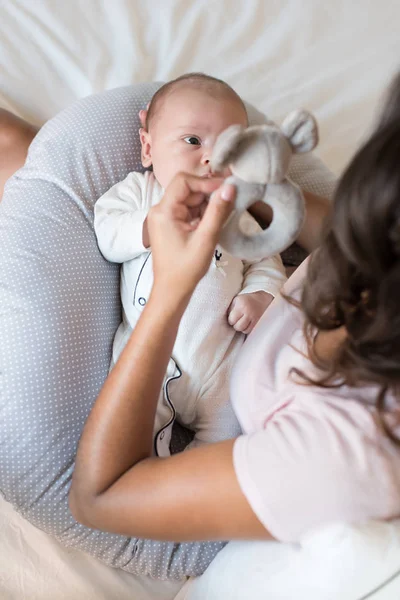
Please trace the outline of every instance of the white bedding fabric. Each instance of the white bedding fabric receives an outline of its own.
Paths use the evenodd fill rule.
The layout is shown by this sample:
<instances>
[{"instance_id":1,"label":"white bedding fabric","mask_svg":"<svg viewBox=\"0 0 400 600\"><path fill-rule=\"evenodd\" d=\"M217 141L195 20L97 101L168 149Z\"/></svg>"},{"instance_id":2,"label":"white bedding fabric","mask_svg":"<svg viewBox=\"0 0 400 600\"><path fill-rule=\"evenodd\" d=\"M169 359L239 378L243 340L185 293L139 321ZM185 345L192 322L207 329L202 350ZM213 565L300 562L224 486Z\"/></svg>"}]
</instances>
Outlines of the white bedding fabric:
<instances>
[{"instance_id":1,"label":"white bedding fabric","mask_svg":"<svg viewBox=\"0 0 400 600\"><path fill-rule=\"evenodd\" d=\"M0 105L15 111L39 125L76 99L106 89L139 81L167 80L190 70L200 70L225 79L243 96L274 118L282 118L291 108L303 106L315 112L321 127L320 155L334 171L340 171L371 121L372 114L391 75L400 65L400 4L394 0L336 0L330 3L317 0L84 0L0 0Z\"/></svg>"},{"instance_id":2,"label":"white bedding fabric","mask_svg":"<svg viewBox=\"0 0 400 600\"><path fill-rule=\"evenodd\" d=\"M310 536L303 542L301 551L297 546L272 542L231 542L219 553L202 577L190 580L175 600L368 600L400 600L400 524L371 522L357 527L351 527L335 524Z\"/></svg>"},{"instance_id":3,"label":"white bedding fabric","mask_svg":"<svg viewBox=\"0 0 400 600\"><path fill-rule=\"evenodd\" d=\"M110 568L99 561L77 550L65 548L58 542L26 521L16 513L10 504L0 497L0 600L7 600L173 600L182 586L179 582L155 581L145 577L136 577L124 571Z\"/></svg>"},{"instance_id":4,"label":"white bedding fabric","mask_svg":"<svg viewBox=\"0 0 400 600\"><path fill-rule=\"evenodd\" d=\"M0 105L39 125L78 98L103 90L136 82L169 79L188 71L199 70L227 80L245 98L278 121L292 108L303 106L314 112L320 124L321 140L317 153L337 174L341 171L372 122L374 111L390 78L400 65L400 4L394 0L337 0L333 3L316 0L104 0L0 0ZM82 600L169 599L174 597L177 586L136 580L128 574L110 569L79 553L65 550L44 534L23 521L5 502L0 501L0 595L2 600Z\"/></svg>"}]
</instances>

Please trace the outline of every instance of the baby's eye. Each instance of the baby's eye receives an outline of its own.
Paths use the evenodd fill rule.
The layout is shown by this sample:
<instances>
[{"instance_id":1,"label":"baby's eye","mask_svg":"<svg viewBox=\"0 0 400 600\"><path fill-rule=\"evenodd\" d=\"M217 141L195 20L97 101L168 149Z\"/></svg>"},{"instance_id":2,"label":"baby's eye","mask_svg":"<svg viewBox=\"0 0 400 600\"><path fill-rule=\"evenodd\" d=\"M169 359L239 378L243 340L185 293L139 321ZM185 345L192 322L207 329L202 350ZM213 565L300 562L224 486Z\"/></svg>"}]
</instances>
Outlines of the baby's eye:
<instances>
[{"instance_id":1,"label":"baby's eye","mask_svg":"<svg viewBox=\"0 0 400 600\"><path fill-rule=\"evenodd\" d=\"M183 138L185 142L191 145L200 145L201 143L199 139L195 136L188 136Z\"/></svg>"}]
</instances>

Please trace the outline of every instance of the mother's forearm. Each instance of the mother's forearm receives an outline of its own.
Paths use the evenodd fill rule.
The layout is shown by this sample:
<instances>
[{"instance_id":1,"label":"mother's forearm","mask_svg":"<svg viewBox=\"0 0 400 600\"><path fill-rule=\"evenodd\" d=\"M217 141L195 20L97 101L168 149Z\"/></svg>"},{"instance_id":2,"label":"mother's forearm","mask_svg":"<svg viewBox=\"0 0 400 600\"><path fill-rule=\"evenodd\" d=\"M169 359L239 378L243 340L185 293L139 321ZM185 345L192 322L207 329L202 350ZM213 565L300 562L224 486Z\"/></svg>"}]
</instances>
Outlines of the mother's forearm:
<instances>
[{"instance_id":1,"label":"mother's forearm","mask_svg":"<svg viewBox=\"0 0 400 600\"><path fill-rule=\"evenodd\" d=\"M328 199L316 195L310 192L303 191L306 204L306 214L305 221L297 239L297 243L307 251L310 253L318 247L321 242L326 219L330 212L330 203Z\"/></svg>"},{"instance_id":2,"label":"mother's forearm","mask_svg":"<svg viewBox=\"0 0 400 600\"><path fill-rule=\"evenodd\" d=\"M176 337L180 321L189 299L171 291L159 290L155 287L137 325L115 366L107 378L85 425L78 449L70 497L70 505L75 515L84 515L86 500L89 506L92 500L110 487L129 469L139 461L151 455L152 448L154 419L160 391Z\"/></svg>"}]
</instances>

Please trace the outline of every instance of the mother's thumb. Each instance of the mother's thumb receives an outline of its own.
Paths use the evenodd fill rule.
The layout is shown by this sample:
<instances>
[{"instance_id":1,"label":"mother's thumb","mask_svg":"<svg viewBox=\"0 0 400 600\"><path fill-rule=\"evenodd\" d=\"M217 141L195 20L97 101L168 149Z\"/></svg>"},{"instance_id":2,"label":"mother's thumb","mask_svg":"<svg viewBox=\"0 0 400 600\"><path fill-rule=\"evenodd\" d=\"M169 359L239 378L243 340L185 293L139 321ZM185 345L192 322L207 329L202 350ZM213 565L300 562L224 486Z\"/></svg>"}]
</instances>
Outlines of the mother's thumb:
<instances>
[{"instance_id":1,"label":"mother's thumb","mask_svg":"<svg viewBox=\"0 0 400 600\"><path fill-rule=\"evenodd\" d=\"M216 244L220 232L222 228L234 207L234 201L236 197L236 187L231 184L224 184L211 195L208 205L197 229L198 233L212 237Z\"/></svg>"}]
</instances>

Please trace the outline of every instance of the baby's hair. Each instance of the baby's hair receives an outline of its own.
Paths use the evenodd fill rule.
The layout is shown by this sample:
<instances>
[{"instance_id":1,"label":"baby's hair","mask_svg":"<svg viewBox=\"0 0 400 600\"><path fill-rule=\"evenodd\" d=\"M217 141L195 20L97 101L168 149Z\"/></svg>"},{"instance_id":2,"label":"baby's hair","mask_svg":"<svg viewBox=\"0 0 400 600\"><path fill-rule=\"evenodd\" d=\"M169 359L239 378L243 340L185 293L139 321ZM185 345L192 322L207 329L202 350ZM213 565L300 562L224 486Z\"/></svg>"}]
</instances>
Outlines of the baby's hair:
<instances>
[{"instance_id":1,"label":"baby's hair","mask_svg":"<svg viewBox=\"0 0 400 600\"><path fill-rule=\"evenodd\" d=\"M151 123L161 106L163 102L168 96L172 92L179 87L187 85L204 92L216 98L226 97L238 102L247 116L246 108L242 100L232 87L222 80L205 74L200 72L191 72L183 75L165 84L156 92L152 98L147 112L146 123L146 129L148 130Z\"/></svg>"}]
</instances>

